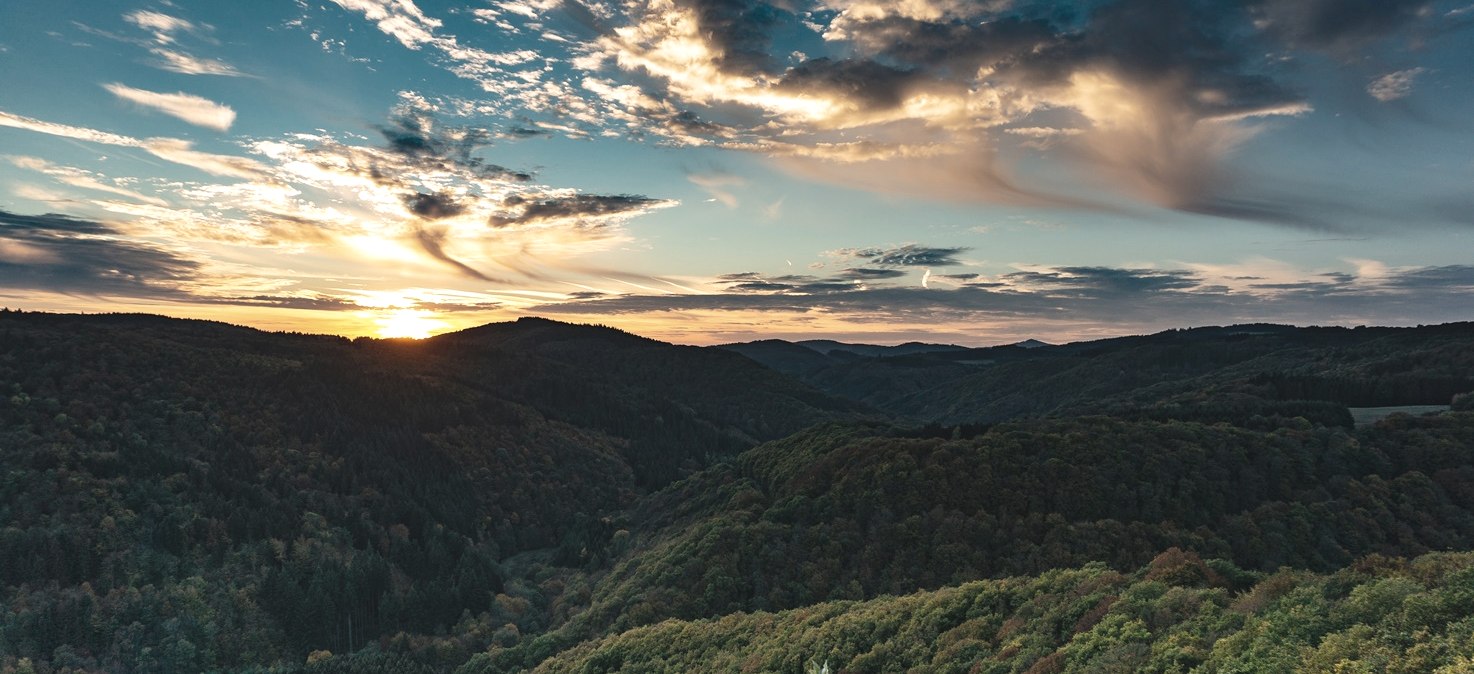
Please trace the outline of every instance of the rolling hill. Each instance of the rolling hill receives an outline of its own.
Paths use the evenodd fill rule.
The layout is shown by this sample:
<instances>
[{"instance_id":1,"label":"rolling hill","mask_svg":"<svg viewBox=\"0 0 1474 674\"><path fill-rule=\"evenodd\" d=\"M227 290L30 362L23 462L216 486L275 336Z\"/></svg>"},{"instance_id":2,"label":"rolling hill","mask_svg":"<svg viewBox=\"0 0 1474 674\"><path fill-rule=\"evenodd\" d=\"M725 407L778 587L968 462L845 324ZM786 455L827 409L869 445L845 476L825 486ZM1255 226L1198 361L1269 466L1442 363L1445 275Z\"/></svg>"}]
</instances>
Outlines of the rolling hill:
<instances>
[{"instance_id":1,"label":"rolling hill","mask_svg":"<svg viewBox=\"0 0 1474 674\"><path fill-rule=\"evenodd\" d=\"M216 323L136 315L79 316L0 311L0 672L500 672L799 671L811 658L842 671L1283 671L1289 664L1314 672L1363 661L1379 671L1460 671L1473 655L1459 638L1474 613L1466 551L1474 548L1474 399L1469 395L1474 342L1469 323L1413 329L1306 329L1246 325L1059 346L909 349L879 357L777 341L713 348L675 346L602 327L523 318L413 342L270 333ZM1453 408L1427 417L1396 414L1354 426L1346 406L1431 402Z\"/></svg>"}]
</instances>

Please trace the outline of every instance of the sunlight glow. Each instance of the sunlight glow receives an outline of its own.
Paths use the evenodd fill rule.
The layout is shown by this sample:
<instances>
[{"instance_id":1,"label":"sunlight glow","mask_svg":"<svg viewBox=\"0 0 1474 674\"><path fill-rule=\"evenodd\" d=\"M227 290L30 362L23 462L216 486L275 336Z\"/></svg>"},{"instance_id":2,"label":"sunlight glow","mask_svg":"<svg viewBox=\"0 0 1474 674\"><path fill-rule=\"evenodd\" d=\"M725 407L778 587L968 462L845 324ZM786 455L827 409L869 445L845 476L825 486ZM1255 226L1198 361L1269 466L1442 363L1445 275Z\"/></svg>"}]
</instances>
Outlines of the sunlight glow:
<instances>
[{"instance_id":1,"label":"sunlight glow","mask_svg":"<svg viewBox=\"0 0 1474 674\"><path fill-rule=\"evenodd\" d=\"M382 338L399 338L422 339L427 338L450 327L445 321L439 319L433 312L423 310L404 309L387 312L376 317L375 322L378 326L378 335Z\"/></svg>"}]
</instances>

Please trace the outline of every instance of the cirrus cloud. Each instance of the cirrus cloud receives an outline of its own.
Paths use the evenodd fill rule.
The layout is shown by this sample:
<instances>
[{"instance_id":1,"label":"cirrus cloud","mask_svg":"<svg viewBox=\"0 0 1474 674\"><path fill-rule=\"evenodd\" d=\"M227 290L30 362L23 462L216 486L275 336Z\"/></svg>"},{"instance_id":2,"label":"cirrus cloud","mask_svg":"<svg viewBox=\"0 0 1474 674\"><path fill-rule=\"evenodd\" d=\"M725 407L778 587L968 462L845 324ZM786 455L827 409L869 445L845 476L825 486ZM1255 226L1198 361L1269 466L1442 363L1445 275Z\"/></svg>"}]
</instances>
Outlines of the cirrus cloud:
<instances>
[{"instance_id":1,"label":"cirrus cloud","mask_svg":"<svg viewBox=\"0 0 1474 674\"><path fill-rule=\"evenodd\" d=\"M173 116L191 124L220 131L228 131L236 117L236 112L228 106L194 95L181 92L169 93L155 92L131 87L118 83L110 83L102 86L120 99Z\"/></svg>"}]
</instances>

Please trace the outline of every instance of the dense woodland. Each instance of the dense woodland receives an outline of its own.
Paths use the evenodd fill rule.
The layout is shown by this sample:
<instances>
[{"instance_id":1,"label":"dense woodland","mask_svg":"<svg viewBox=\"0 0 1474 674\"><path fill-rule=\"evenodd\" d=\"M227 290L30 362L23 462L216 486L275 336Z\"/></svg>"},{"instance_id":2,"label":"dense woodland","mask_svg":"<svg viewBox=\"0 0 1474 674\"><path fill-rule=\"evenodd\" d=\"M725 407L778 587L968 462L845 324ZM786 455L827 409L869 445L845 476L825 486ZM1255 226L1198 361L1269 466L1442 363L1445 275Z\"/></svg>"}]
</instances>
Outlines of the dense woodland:
<instances>
[{"instance_id":1,"label":"dense woodland","mask_svg":"<svg viewBox=\"0 0 1474 674\"><path fill-rule=\"evenodd\" d=\"M1474 395L1474 343L1474 325L1348 330L1242 326L1044 348L856 350L772 342L725 348L678 347L604 328L525 318L417 342L264 333L228 325L145 316L78 316L0 312L0 672L651 672L950 671L1007 672L1128 671L1474 671L1474 557L1474 493ZM1452 411L1355 427L1346 406L1441 404Z\"/></svg>"}]
</instances>

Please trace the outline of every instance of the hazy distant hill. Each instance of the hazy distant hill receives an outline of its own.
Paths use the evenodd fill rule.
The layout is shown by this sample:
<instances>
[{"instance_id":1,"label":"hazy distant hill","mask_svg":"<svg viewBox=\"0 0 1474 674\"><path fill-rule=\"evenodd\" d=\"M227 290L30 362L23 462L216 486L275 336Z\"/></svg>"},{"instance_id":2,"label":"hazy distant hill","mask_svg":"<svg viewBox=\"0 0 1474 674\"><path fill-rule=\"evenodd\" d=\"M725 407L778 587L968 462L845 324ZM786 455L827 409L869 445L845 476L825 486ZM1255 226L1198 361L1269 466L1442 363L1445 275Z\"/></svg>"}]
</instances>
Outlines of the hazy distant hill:
<instances>
[{"instance_id":1,"label":"hazy distant hill","mask_svg":"<svg viewBox=\"0 0 1474 674\"><path fill-rule=\"evenodd\" d=\"M828 361L796 360L785 356L793 351L774 341L725 346L780 371L798 376L824 391L922 422L967 423L1049 415L1150 410L1195 418L1220 414L1214 407L1268 406L1309 401L1364 407L1447 403L1453 394L1474 389L1474 322L1412 328L1298 328L1271 324L1200 328L1061 345L1038 344L919 352L899 357L828 357Z\"/></svg>"},{"instance_id":2,"label":"hazy distant hill","mask_svg":"<svg viewBox=\"0 0 1474 674\"><path fill-rule=\"evenodd\" d=\"M803 340L795 343L825 355L846 354L869 357L891 357L927 353L966 351L966 347L954 345L933 344L918 342L911 342L890 346L846 343L829 340Z\"/></svg>"}]
</instances>

